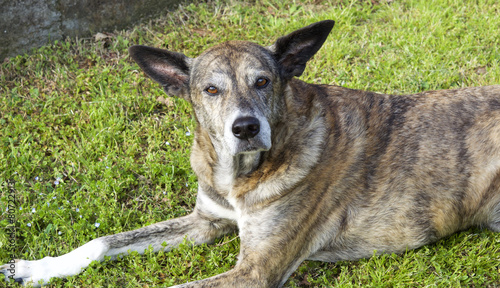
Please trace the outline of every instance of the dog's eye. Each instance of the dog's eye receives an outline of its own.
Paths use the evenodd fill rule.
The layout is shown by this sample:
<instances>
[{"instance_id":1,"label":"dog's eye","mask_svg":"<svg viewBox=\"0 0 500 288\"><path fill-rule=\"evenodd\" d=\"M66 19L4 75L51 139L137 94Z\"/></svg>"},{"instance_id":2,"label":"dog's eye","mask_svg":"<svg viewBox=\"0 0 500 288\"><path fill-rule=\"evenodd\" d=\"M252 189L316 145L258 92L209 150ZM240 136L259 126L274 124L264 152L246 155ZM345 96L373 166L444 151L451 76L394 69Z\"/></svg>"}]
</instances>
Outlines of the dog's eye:
<instances>
[{"instance_id":1,"label":"dog's eye","mask_svg":"<svg viewBox=\"0 0 500 288\"><path fill-rule=\"evenodd\" d=\"M261 88L263 88L267 86L269 81L265 78L259 78L258 80L257 78L256 84L255 82L256 87Z\"/></svg>"},{"instance_id":2,"label":"dog's eye","mask_svg":"<svg viewBox=\"0 0 500 288\"><path fill-rule=\"evenodd\" d=\"M210 94L216 94L218 93L218 89L217 88L213 86L209 86L205 91L209 93Z\"/></svg>"}]
</instances>

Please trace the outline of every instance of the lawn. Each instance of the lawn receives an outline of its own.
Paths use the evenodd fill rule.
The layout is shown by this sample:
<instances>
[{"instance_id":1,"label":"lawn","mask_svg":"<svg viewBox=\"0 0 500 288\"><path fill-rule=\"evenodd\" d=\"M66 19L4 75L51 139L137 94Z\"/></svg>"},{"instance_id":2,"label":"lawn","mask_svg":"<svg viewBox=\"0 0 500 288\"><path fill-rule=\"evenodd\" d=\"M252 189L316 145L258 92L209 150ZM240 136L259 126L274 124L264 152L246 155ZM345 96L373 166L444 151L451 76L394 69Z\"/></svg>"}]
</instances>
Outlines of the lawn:
<instances>
[{"instance_id":1,"label":"lawn","mask_svg":"<svg viewBox=\"0 0 500 288\"><path fill-rule=\"evenodd\" d=\"M190 144L193 138L194 122L189 105L185 101L167 97L155 83L147 78L129 58L127 48L135 43L170 49L194 57L208 47L225 40L244 39L268 46L279 36L316 21L332 18L337 23L324 46L309 64L301 79L315 83L325 83L392 94L411 93L434 89L443 89L496 84L500 84L500 4L496 1L459 1L455 0L415 1L305 1L257 0L250 2L226 1L184 5L156 20L141 24L126 31L116 31L106 37L62 41L36 50L32 54L12 58L0 64L0 262L8 262L12 257L30 259L61 255L97 237L134 229L189 213L194 207L197 182L189 163ZM305 261L284 286L289 287L425 287L500 287L500 234L473 228L430 245L399 255L382 255L354 262L325 263ZM239 246L237 235L228 235L212 245L193 247L187 242L171 252L132 254L115 261L95 262L78 276L53 280L48 287L142 287L167 286L204 278L227 271L235 264ZM9 215L15 215L15 240L11 233ZM15 196L15 204L8 212L9 199Z\"/></svg>"}]
</instances>

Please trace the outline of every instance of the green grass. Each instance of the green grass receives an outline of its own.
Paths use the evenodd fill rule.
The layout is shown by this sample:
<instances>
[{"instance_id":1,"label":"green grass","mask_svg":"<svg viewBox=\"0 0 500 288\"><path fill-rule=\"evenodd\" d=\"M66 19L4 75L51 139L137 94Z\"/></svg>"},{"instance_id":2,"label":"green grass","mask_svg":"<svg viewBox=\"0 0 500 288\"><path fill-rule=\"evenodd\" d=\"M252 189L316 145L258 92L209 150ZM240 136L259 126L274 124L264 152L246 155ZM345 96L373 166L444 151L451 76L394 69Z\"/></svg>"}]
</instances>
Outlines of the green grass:
<instances>
[{"instance_id":1,"label":"green grass","mask_svg":"<svg viewBox=\"0 0 500 288\"><path fill-rule=\"evenodd\" d=\"M176 11L165 13L165 17L115 34L112 38L98 42L88 39L61 41L34 51L31 55L18 56L0 65L0 190L0 262L9 261L12 247L17 258L34 259L66 253L96 237L133 229L189 213L195 205L196 178L189 166L189 152L194 125L189 105L183 100L168 98L167 106L156 99L164 95L159 87L146 77L128 57L127 48L133 44L142 44L179 51L193 57L208 47L225 40L246 39L265 45L271 44L277 37L318 20L335 19L336 24L325 45L310 63L302 79L316 83L326 83L387 93L411 93L432 89L443 89L500 83L500 5L495 1L459 1L455 0L417 1L301 1L259 0L251 3L235 2L215 2L185 5ZM383 255L355 262L325 263L305 261L284 286L291 287L425 287L500 287L500 235L486 230L472 229L402 255ZM93 264L78 276L53 281L50 287L143 287L171 285L208 277L229 270L235 263L240 241L233 235L227 235L214 245L193 247L188 243L168 253L133 254L119 260ZM7 206L8 189L7 180L15 180L17 238L13 247L9 244Z\"/></svg>"}]
</instances>

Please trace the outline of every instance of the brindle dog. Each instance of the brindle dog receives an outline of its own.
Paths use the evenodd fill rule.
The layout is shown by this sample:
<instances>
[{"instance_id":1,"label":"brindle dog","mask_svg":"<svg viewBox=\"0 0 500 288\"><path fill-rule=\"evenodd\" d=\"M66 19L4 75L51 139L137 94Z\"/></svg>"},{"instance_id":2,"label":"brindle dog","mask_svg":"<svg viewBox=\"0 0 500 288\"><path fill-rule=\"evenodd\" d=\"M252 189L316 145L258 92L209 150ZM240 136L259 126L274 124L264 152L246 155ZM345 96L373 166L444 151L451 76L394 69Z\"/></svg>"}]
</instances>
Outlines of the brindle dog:
<instances>
[{"instance_id":1,"label":"brindle dog","mask_svg":"<svg viewBox=\"0 0 500 288\"><path fill-rule=\"evenodd\" d=\"M238 231L241 242L239 258L233 270L210 278L185 284L179 287L281 287L293 271L306 259L326 261L353 260L379 253L400 253L432 242L473 225L500 231L500 86L494 86L425 92L412 95L394 96L333 86L308 84L294 78L302 74L308 61L321 47L334 25L334 21L321 21L280 38L269 48L248 42L231 41L209 49L196 58L189 58L182 54L143 46L131 46L130 55L151 78L160 83L168 94L181 97L192 104L197 123L191 158L192 168L198 177L199 185L196 207L191 214L131 231L96 239L63 256L32 261L20 261L3 266L4 275L26 283L30 281L46 283L50 278L77 274L92 261L134 250L142 253L150 245L156 250L176 247L185 237L197 244L209 242L227 233ZM16 275L8 274L12 266Z\"/></svg>"}]
</instances>

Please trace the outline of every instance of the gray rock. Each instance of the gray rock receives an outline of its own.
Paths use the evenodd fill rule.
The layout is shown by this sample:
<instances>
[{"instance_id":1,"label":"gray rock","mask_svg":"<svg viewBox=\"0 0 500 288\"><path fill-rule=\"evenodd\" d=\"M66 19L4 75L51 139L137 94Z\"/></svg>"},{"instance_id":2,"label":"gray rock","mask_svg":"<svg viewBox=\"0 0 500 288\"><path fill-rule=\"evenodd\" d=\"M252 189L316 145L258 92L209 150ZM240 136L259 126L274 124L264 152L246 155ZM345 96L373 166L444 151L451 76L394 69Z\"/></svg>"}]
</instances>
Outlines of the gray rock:
<instances>
[{"instance_id":1,"label":"gray rock","mask_svg":"<svg viewBox=\"0 0 500 288\"><path fill-rule=\"evenodd\" d=\"M145 19L153 17L176 8L182 0L108 0L104 1L96 0L0 0L0 61L6 57L10 57L29 52L32 48L36 48L66 37L86 37L98 32L110 32L117 29L124 29Z\"/></svg>"}]
</instances>

